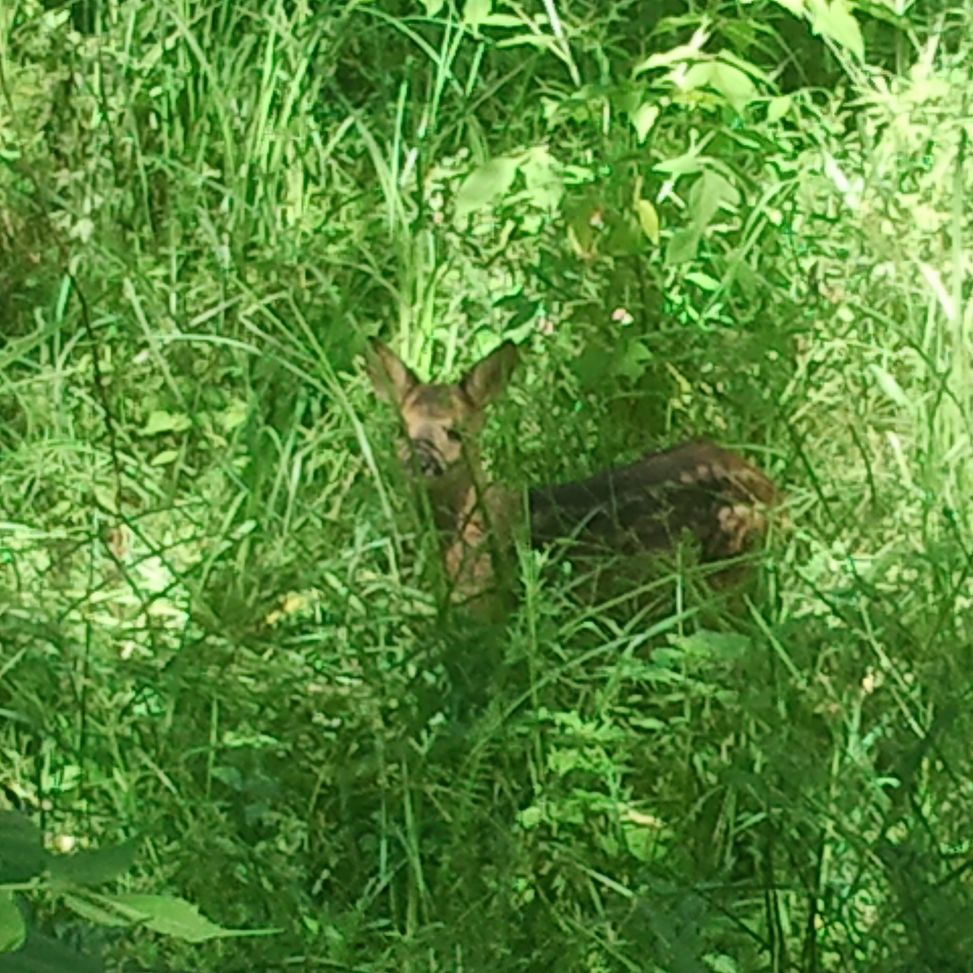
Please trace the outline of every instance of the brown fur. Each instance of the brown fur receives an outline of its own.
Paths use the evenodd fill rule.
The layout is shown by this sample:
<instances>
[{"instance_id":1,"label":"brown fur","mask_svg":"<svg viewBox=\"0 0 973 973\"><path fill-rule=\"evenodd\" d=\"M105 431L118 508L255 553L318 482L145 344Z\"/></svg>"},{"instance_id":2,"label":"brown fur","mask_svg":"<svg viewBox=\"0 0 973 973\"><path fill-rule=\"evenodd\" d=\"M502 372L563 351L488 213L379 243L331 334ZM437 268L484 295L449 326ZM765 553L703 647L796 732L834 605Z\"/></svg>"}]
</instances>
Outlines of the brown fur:
<instances>
[{"instance_id":1,"label":"brown fur","mask_svg":"<svg viewBox=\"0 0 973 973\"><path fill-rule=\"evenodd\" d=\"M775 486L762 472L741 457L707 441L694 441L645 456L630 464L579 481L533 489L528 496L530 541L537 548L563 539L571 542L572 551L584 556L635 555L671 550L685 531L698 539L703 560L717 560L743 553L768 526L765 511L779 499ZM502 393L517 362L516 347L507 342L473 366L457 384L425 384L385 344L375 341L369 355L369 372L377 394L397 407L407 437L401 456L422 479L430 499L448 576L458 598L480 600L497 586L498 574L507 571L515 518L523 506L517 494L485 482L476 438L483 425L485 408Z\"/></svg>"}]
</instances>

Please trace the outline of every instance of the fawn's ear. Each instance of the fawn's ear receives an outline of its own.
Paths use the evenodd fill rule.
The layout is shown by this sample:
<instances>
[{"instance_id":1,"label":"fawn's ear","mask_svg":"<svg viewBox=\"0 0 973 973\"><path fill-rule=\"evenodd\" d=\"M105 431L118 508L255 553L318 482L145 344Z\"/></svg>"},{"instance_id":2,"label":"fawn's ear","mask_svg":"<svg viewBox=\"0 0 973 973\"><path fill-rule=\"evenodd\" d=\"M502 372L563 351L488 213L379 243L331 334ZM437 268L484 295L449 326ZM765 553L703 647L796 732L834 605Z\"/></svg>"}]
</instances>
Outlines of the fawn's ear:
<instances>
[{"instance_id":1,"label":"fawn's ear","mask_svg":"<svg viewBox=\"0 0 973 973\"><path fill-rule=\"evenodd\" d=\"M504 390L518 361L517 347L511 341L506 341L496 349L471 367L461 380L459 386L476 408L481 409L497 398Z\"/></svg>"},{"instance_id":2,"label":"fawn's ear","mask_svg":"<svg viewBox=\"0 0 973 973\"><path fill-rule=\"evenodd\" d=\"M406 397L421 382L414 372L382 341L374 338L366 353L366 368L376 394L382 400L399 406Z\"/></svg>"}]
</instances>

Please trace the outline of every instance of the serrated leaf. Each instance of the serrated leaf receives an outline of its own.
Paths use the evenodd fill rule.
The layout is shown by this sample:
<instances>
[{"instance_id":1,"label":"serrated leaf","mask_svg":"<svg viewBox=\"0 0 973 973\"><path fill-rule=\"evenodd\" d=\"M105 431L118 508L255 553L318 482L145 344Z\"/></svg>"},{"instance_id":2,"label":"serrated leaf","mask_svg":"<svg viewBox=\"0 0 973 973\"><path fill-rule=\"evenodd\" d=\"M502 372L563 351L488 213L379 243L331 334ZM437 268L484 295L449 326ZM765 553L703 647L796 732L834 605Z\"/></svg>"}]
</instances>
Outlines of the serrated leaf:
<instances>
[{"instance_id":1,"label":"serrated leaf","mask_svg":"<svg viewBox=\"0 0 973 973\"><path fill-rule=\"evenodd\" d=\"M469 173L457 191L455 202L455 211L457 218L462 218L473 212L489 207L500 197L508 192L514 181L518 168L518 160L508 156L501 156L489 160Z\"/></svg>"},{"instance_id":2,"label":"serrated leaf","mask_svg":"<svg viewBox=\"0 0 973 973\"><path fill-rule=\"evenodd\" d=\"M635 130L638 142L642 143L660 115L660 110L657 105L646 102L637 107L629 116L632 125Z\"/></svg>"},{"instance_id":3,"label":"serrated leaf","mask_svg":"<svg viewBox=\"0 0 973 973\"><path fill-rule=\"evenodd\" d=\"M648 200L640 198L635 203L635 208L643 233L657 246L660 241L660 224L657 212L652 203Z\"/></svg>"},{"instance_id":4,"label":"serrated leaf","mask_svg":"<svg viewBox=\"0 0 973 973\"><path fill-rule=\"evenodd\" d=\"M789 112L792 104L792 99L788 96L780 96L771 99L767 108L767 122L773 124L777 122Z\"/></svg>"},{"instance_id":5,"label":"serrated leaf","mask_svg":"<svg viewBox=\"0 0 973 973\"><path fill-rule=\"evenodd\" d=\"M158 933L175 937L187 942L198 943L217 938L271 934L277 930L235 930L222 927L212 922L201 914L196 906L181 898L165 895L139 894L126 894L110 897L120 905L139 912L145 925Z\"/></svg>"},{"instance_id":6,"label":"serrated leaf","mask_svg":"<svg viewBox=\"0 0 973 973\"><path fill-rule=\"evenodd\" d=\"M0 884L25 882L39 875L44 869L47 857L42 844L42 836L39 828L30 819L15 811L0 811Z\"/></svg>"},{"instance_id":7,"label":"serrated leaf","mask_svg":"<svg viewBox=\"0 0 973 973\"><path fill-rule=\"evenodd\" d=\"M26 923L14 897L13 893L0 890L0 954L12 952L20 948L26 939Z\"/></svg>"},{"instance_id":8,"label":"serrated leaf","mask_svg":"<svg viewBox=\"0 0 973 973\"><path fill-rule=\"evenodd\" d=\"M163 410L156 410L151 412L145 425L140 432L142 436L150 436L173 432L181 432L191 427L192 423L189 417L180 413L170 413Z\"/></svg>"},{"instance_id":9,"label":"serrated leaf","mask_svg":"<svg viewBox=\"0 0 973 973\"><path fill-rule=\"evenodd\" d=\"M109 896L64 894L61 898L63 904L84 919L97 925L116 928L131 926L142 921L142 914L136 910L122 908Z\"/></svg>"},{"instance_id":10,"label":"serrated leaf","mask_svg":"<svg viewBox=\"0 0 973 973\"><path fill-rule=\"evenodd\" d=\"M113 880L128 871L134 862L139 843L138 839L132 839L121 844L94 849L79 851L72 855L52 856L50 863L52 878L57 882L68 884L86 886L94 886Z\"/></svg>"},{"instance_id":11,"label":"serrated leaf","mask_svg":"<svg viewBox=\"0 0 973 973\"><path fill-rule=\"evenodd\" d=\"M845 0L807 0L807 14L813 32L827 37L856 56L859 61L864 61L864 42L860 27Z\"/></svg>"}]
</instances>

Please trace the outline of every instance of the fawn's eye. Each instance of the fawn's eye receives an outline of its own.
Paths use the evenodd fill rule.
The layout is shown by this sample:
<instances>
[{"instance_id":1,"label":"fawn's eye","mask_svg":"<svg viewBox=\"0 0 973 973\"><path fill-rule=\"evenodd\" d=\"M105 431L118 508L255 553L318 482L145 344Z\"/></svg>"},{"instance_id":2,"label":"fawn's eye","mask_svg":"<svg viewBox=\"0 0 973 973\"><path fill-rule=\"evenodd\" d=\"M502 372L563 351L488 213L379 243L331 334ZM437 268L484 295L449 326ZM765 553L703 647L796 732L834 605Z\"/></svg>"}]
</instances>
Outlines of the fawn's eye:
<instances>
[{"instance_id":1,"label":"fawn's eye","mask_svg":"<svg viewBox=\"0 0 973 973\"><path fill-rule=\"evenodd\" d=\"M457 443L462 441L462 436L458 429L449 428L445 430L447 438L452 442Z\"/></svg>"}]
</instances>

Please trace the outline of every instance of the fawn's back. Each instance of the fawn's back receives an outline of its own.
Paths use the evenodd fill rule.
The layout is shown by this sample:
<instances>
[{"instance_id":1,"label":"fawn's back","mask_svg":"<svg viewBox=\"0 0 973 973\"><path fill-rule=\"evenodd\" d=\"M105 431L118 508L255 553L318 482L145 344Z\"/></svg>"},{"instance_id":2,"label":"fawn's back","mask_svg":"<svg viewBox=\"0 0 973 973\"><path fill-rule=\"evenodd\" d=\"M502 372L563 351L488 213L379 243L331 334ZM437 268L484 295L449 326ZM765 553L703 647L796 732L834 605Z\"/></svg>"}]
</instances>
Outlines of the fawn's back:
<instances>
[{"instance_id":1,"label":"fawn's back","mask_svg":"<svg viewBox=\"0 0 973 973\"><path fill-rule=\"evenodd\" d=\"M742 553L767 529L766 509L777 501L777 489L765 474L736 454L703 439L646 455L634 462L582 480L532 489L528 495L529 534L532 545L539 548L561 540L571 543L573 551L586 556L633 555L670 550L687 531L698 540L703 560L716 560ZM491 585L511 546L511 520L523 507L517 494L485 482L477 442L487 406L502 393L517 362L517 349L508 341L472 367L458 383L425 384L385 345L376 341L369 355L369 372L378 395L396 405L406 437L401 456L425 486L431 502L449 578L458 594L473 597Z\"/></svg>"}]
</instances>

